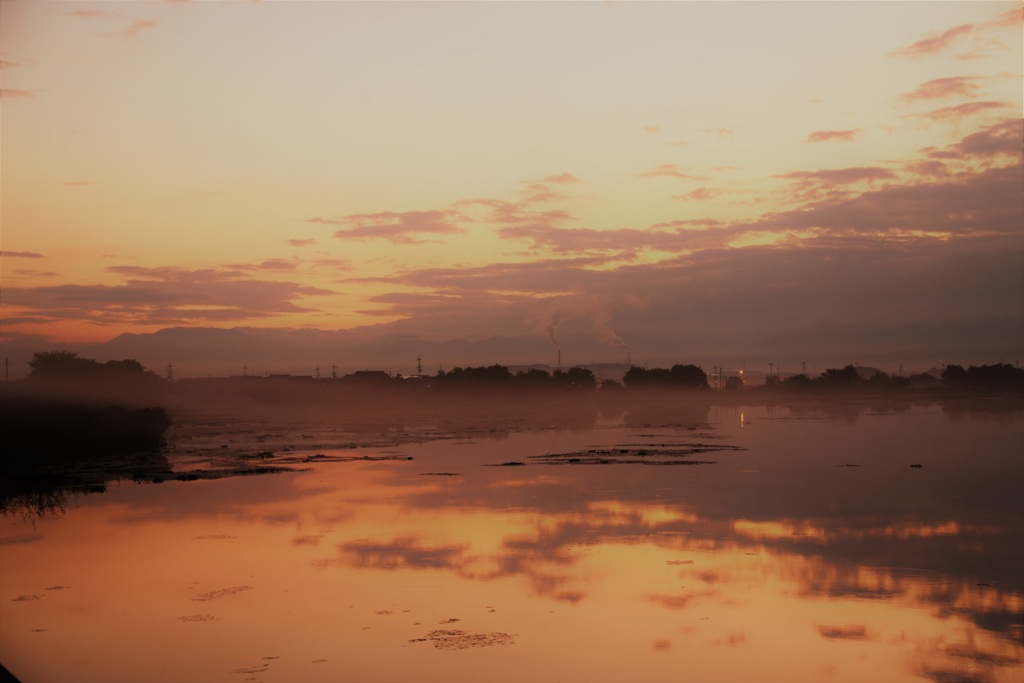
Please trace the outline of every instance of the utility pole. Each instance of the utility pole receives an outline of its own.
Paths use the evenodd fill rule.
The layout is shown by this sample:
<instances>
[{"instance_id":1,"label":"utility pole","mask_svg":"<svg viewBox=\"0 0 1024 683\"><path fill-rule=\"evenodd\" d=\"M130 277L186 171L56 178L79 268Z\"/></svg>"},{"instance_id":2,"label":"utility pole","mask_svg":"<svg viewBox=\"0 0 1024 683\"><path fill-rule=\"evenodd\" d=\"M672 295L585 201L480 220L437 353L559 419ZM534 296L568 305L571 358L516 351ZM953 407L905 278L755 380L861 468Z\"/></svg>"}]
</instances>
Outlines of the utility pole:
<instances>
[{"instance_id":1,"label":"utility pole","mask_svg":"<svg viewBox=\"0 0 1024 683\"><path fill-rule=\"evenodd\" d=\"M318 365L315 369L316 377L317 380L321 379L320 378L320 369Z\"/></svg>"},{"instance_id":2,"label":"utility pole","mask_svg":"<svg viewBox=\"0 0 1024 683\"><path fill-rule=\"evenodd\" d=\"M243 367L243 377L247 377L247 364L244 364Z\"/></svg>"},{"instance_id":3,"label":"utility pole","mask_svg":"<svg viewBox=\"0 0 1024 683\"><path fill-rule=\"evenodd\" d=\"M333 380L337 378L336 374L337 368L336 364L332 364L331 368L332 372L331 376Z\"/></svg>"},{"instance_id":4,"label":"utility pole","mask_svg":"<svg viewBox=\"0 0 1024 683\"><path fill-rule=\"evenodd\" d=\"M174 377L173 372L173 365L169 363L166 369L166 377L167 381L173 381Z\"/></svg>"},{"instance_id":5,"label":"utility pole","mask_svg":"<svg viewBox=\"0 0 1024 683\"><path fill-rule=\"evenodd\" d=\"M422 376L422 369L421 358L418 354L417 359L417 376Z\"/></svg>"}]
</instances>

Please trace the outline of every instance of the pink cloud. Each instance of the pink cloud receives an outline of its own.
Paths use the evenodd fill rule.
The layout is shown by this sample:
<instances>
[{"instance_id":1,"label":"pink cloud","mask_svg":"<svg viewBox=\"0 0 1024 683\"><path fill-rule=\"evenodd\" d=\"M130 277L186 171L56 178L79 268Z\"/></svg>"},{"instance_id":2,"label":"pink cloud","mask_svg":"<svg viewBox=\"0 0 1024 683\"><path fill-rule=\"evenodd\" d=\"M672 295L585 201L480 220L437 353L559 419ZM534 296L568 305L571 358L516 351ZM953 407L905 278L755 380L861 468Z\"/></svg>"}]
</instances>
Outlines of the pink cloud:
<instances>
[{"instance_id":1,"label":"pink cloud","mask_svg":"<svg viewBox=\"0 0 1024 683\"><path fill-rule=\"evenodd\" d=\"M293 272L297 270L298 262L279 258L272 259L267 259L257 264L250 266L242 266L243 269L258 270L277 272Z\"/></svg>"},{"instance_id":2,"label":"pink cloud","mask_svg":"<svg viewBox=\"0 0 1024 683\"><path fill-rule=\"evenodd\" d=\"M841 185L862 182L870 182L895 178L895 174L890 170L879 167L852 167L840 169L826 169L814 171L797 171L779 175L774 177L796 180L827 183Z\"/></svg>"},{"instance_id":3,"label":"pink cloud","mask_svg":"<svg viewBox=\"0 0 1024 683\"><path fill-rule=\"evenodd\" d=\"M905 164L902 168L907 172L917 176L921 176L931 178L941 178L948 177L951 172L945 163L935 160L916 160Z\"/></svg>"},{"instance_id":4,"label":"pink cloud","mask_svg":"<svg viewBox=\"0 0 1024 683\"><path fill-rule=\"evenodd\" d=\"M916 231L958 234L1015 234L1024 222L1024 204L1020 201L1021 189L1024 184L1024 168L1016 165L990 169L964 177L955 176L947 180L906 185L893 185L801 209L767 215L758 220L737 226L749 231L816 229L838 236L860 233L884 234L891 231Z\"/></svg>"},{"instance_id":5,"label":"pink cloud","mask_svg":"<svg viewBox=\"0 0 1024 683\"><path fill-rule=\"evenodd\" d=\"M52 271L44 271L28 269L16 269L15 272L16 276L38 278L51 278L58 277L59 273Z\"/></svg>"},{"instance_id":6,"label":"pink cloud","mask_svg":"<svg viewBox=\"0 0 1024 683\"><path fill-rule=\"evenodd\" d=\"M661 126L656 124L650 124L648 125L643 125L643 129L645 133L650 135L659 134L661 131Z\"/></svg>"},{"instance_id":7,"label":"pink cloud","mask_svg":"<svg viewBox=\"0 0 1024 683\"><path fill-rule=\"evenodd\" d=\"M542 229L551 227L575 219L567 212L560 209L541 211L533 210L529 205L529 201L517 202L512 202L490 199L472 199L457 201L453 206L456 210L470 214L483 210L485 214L478 217L473 215L472 220L494 223L500 226L527 226Z\"/></svg>"},{"instance_id":8,"label":"pink cloud","mask_svg":"<svg viewBox=\"0 0 1024 683\"><path fill-rule=\"evenodd\" d=\"M13 251L0 251L0 257L17 258L29 258L33 259L44 258L43 255L35 252Z\"/></svg>"},{"instance_id":9,"label":"pink cloud","mask_svg":"<svg viewBox=\"0 0 1024 683\"><path fill-rule=\"evenodd\" d=\"M916 58L937 53L947 49L957 40L974 32L977 27L973 24L964 24L949 29L938 35L926 38L892 52L892 56Z\"/></svg>"},{"instance_id":10,"label":"pink cloud","mask_svg":"<svg viewBox=\"0 0 1024 683\"><path fill-rule=\"evenodd\" d=\"M565 172L561 174L549 176L543 179L544 182L558 184L568 184L577 183L580 181L571 173Z\"/></svg>"},{"instance_id":11,"label":"pink cloud","mask_svg":"<svg viewBox=\"0 0 1024 683\"><path fill-rule=\"evenodd\" d=\"M810 143L837 141L849 142L853 141L856 135L860 132L858 128L851 130L817 131L811 133L808 137L805 142Z\"/></svg>"},{"instance_id":12,"label":"pink cloud","mask_svg":"<svg viewBox=\"0 0 1024 683\"><path fill-rule=\"evenodd\" d=\"M564 199L565 195L550 188L544 183L529 183L526 187L527 198L524 200L528 203L537 203L553 201Z\"/></svg>"},{"instance_id":13,"label":"pink cloud","mask_svg":"<svg viewBox=\"0 0 1024 683\"><path fill-rule=\"evenodd\" d=\"M680 200L688 200L703 201L713 199L721 195L721 191L704 187L701 187L683 195L673 195L673 199Z\"/></svg>"},{"instance_id":14,"label":"pink cloud","mask_svg":"<svg viewBox=\"0 0 1024 683\"><path fill-rule=\"evenodd\" d=\"M1024 22L1024 7L1017 7L1000 14L986 24L994 27L1005 28L1017 27Z\"/></svg>"},{"instance_id":15,"label":"pink cloud","mask_svg":"<svg viewBox=\"0 0 1024 683\"><path fill-rule=\"evenodd\" d=\"M651 170L638 174L641 177L647 178L662 177L670 177L691 180L706 180L706 178L685 173L675 164L663 164L657 166Z\"/></svg>"},{"instance_id":16,"label":"pink cloud","mask_svg":"<svg viewBox=\"0 0 1024 683\"><path fill-rule=\"evenodd\" d=\"M108 267L109 272L124 276L123 285L80 285L74 284L29 288L11 287L4 289L8 304L31 310L35 314L51 319L87 319L98 324L170 324L235 321L269 317L316 310L296 303L300 298L332 294L329 290L294 283L249 279L229 270L189 270L171 267L149 268L134 266Z\"/></svg>"},{"instance_id":17,"label":"pink cloud","mask_svg":"<svg viewBox=\"0 0 1024 683\"><path fill-rule=\"evenodd\" d=\"M10 59L0 53L0 70L4 69L13 68L24 66L30 62L28 62L23 60L21 61Z\"/></svg>"},{"instance_id":18,"label":"pink cloud","mask_svg":"<svg viewBox=\"0 0 1024 683\"><path fill-rule=\"evenodd\" d=\"M905 94L904 99L908 102L930 99L959 98L974 97L980 89L978 82L983 79L976 77L948 77L928 81L918 86L915 90Z\"/></svg>"},{"instance_id":19,"label":"pink cloud","mask_svg":"<svg viewBox=\"0 0 1024 683\"><path fill-rule=\"evenodd\" d=\"M304 247L316 245L318 243L316 239L310 238L305 239L291 239L287 240L288 244L294 247Z\"/></svg>"},{"instance_id":20,"label":"pink cloud","mask_svg":"<svg viewBox=\"0 0 1024 683\"><path fill-rule=\"evenodd\" d=\"M958 143L951 145L946 149L956 152L965 157L978 157L1009 156L1015 158L1019 161L1024 153L1024 120L1018 119L1012 119L991 126L967 136Z\"/></svg>"},{"instance_id":21,"label":"pink cloud","mask_svg":"<svg viewBox=\"0 0 1024 683\"><path fill-rule=\"evenodd\" d=\"M388 211L371 214L355 214L339 219L310 218L306 222L345 226L334 233L334 237L340 239L383 239L398 244L418 244L424 242L413 235L426 234L440 235L453 234L461 234L466 231L455 223L463 217L453 210L430 210L426 211L392 212Z\"/></svg>"},{"instance_id":22,"label":"pink cloud","mask_svg":"<svg viewBox=\"0 0 1024 683\"><path fill-rule=\"evenodd\" d=\"M967 117L981 112L1009 107L1009 103L992 101L977 101L941 108L918 114L908 115L912 117L938 121L958 121Z\"/></svg>"},{"instance_id":23,"label":"pink cloud","mask_svg":"<svg viewBox=\"0 0 1024 683\"><path fill-rule=\"evenodd\" d=\"M659 234L637 229L603 230L582 228L572 229L537 226L521 225L501 228L497 232L499 238L513 240L529 240L535 248L546 248L558 253L577 253L598 251L607 252L618 252L620 256L624 253L631 255L636 249L650 247L656 241L672 242L672 235L663 233Z\"/></svg>"},{"instance_id":24,"label":"pink cloud","mask_svg":"<svg viewBox=\"0 0 1024 683\"><path fill-rule=\"evenodd\" d=\"M971 50L957 56L958 59L972 59L982 57L990 47L1004 47L1000 42L991 38L991 31L1019 26L1024 18L1024 10L1016 8L999 15L988 21L977 24L964 24L953 27L937 35L933 35L891 52L890 56L916 58L933 55L952 50L954 46L970 40L973 46Z\"/></svg>"},{"instance_id":25,"label":"pink cloud","mask_svg":"<svg viewBox=\"0 0 1024 683\"><path fill-rule=\"evenodd\" d=\"M161 24L160 20L139 20L134 22L123 31L120 35L127 38L132 39L138 38L145 31L156 28Z\"/></svg>"},{"instance_id":26,"label":"pink cloud","mask_svg":"<svg viewBox=\"0 0 1024 683\"><path fill-rule=\"evenodd\" d=\"M76 10L68 13L71 16L81 19L88 20L104 18L109 18L117 16L109 12L97 10Z\"/></svg>"},{"instance_id":27,"label":"pink cloud","mask_svg":"<svg viewBox=\"0 0 1024 683\"><path fill-rule=\"evenodd\" d=\"M29 99L35 96L35 90L13 89L9 88L0 89L0 97L7 98L12 98Z\"/></svg>"}]
</instances>

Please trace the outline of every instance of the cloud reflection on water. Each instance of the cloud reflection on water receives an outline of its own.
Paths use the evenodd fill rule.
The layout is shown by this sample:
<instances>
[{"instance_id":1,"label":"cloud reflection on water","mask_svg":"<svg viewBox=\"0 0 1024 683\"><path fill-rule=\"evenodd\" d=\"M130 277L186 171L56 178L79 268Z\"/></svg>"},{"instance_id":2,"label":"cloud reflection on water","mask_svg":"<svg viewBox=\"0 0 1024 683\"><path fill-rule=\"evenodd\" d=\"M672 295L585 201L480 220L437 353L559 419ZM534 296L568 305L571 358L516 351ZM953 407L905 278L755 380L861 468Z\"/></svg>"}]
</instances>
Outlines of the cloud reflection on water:
<instances>
[{"instance_id":1,"label":"cloud reflection on water","mask_svg":"<svg viewBox=\"0 0 1024 683\"><path fill-rule=\"evenodd\" d=\"M341 609L374 601L392 617L431 606L463 619L477 599L499 607L495 624L470 624L470 630L520 633L514 647L522 663L551 656L545 638L574 660L584 633L597 640L617 631L619 640L601 640L579 678L609 670L611 658L634 663L654 679L670 680L683 661L703 680L750 679L783 652L802 659L789 680L817 680L828 671L949 680L1006 681L1021 671L1024 588L1021 574L1022 516L1017 497L1022 466L1014 447L1021 415L1000 427L967 418L953 425L940 410L915 408L900 413L856 412L854 421L779 409L745 409L742 433L732 409L690 406L685 414L666 406L646 411L635 423L597 420L591 430L500 431L500 438L405 442L389 447L414 460L314 463L308 471L258 478L114 487L104 496L91 496L64 518L41 523L42 542L17 544L24 534L3 533L18 548L57 555L70 552L58 543L80 531L83 543L110 543L111 557L88 556L95 570L116 573L128 540L192 557L185 570L147 568L145 557L132 557L132 567L162 575L172 585L187 576L201 582L185 598L238 585L254 587L215 605L257 618L255 611L291 623L290 612L304 604L312 628L346 632L367 626ZM746 449L723 452L715 465L675 468L624 465L539 465L511 468L482 466L543 453L626 444L653 444L711 437ZM375 621L366 638L405 633ZM558 608L563 628L553 635L544 619ZM492 676L503 681L527 671L513 666ZM206 626L228 625L230 613L218 612ZM643 640L643 656L629 648L634 639ZM374 652L389 652L388 641L377 641ZM70 585L86 585L73 577L56 577ZM648 663L645 656L663 657L664 665ZM43 593L27 584L19 595ZM423 477L439 470L460 476ZM405 588L437 585L442 591Z\"/></svg>"}]
</instances>

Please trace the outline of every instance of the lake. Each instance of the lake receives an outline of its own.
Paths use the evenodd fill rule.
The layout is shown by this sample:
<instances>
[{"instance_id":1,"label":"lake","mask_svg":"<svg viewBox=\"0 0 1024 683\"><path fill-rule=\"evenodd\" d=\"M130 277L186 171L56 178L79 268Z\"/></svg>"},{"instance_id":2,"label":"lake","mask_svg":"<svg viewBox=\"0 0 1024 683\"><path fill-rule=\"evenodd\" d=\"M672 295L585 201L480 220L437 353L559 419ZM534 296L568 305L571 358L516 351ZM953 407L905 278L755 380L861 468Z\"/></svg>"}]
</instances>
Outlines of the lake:
<instances>
[{"instance_id":1,"label":"lake","mask_svg":"<svg viewBox=\"0 0 1024 683\"><path fill-rule=\"evenodd\" d=\"M148 475L109 481L105 492L61 494L48 508L13 507L0 520L0 661L24 683L66 681L202 681L878 681L991 682L1024 680L1024 409L994 402L803 401L788 405L729 405L669 397L638 406L544 412L468 408L453 416L292 418L183 415L160 457L188 481ZM227 462L292 468L275 474L205 478Z\"/></svg>"}]
</instances>

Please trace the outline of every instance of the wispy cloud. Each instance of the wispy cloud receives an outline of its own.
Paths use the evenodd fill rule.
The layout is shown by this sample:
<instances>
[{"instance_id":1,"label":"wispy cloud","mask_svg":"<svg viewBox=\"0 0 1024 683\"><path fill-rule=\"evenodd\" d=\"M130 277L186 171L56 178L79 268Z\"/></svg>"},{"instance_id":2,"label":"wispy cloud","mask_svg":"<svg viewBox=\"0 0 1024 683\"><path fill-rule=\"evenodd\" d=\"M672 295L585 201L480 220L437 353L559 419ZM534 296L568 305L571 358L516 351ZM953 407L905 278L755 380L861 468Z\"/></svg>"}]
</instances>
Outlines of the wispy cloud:
<instances>
[{"instance_id":1,"label":"wispy cloud","mask_svg":"<svg viewBox=\"0 0 1024 683\"><path fill-rule=\"evenodd\" d=\"M869 181L867 182L895 178L895 174L891 170L880 167L853 167L838 169L825 169L814 171L796 171L778 175L774 177L804 181L825 182L831 184L846 184Z\"/></svg>"},{"instance_id":2,"label":"wispy cloud","mask_svg":"<svg viewBox=\"0 0 1024 683\"><path fill-rule=\"evenodd\" d=\"M32 63L26 60L13 59L6 55L0 52L0 70L25 66Z\"/></svg>"},{"instance_id":3,"label":"wispy cloud","mask_svg":"<svg viewBox=\"0 0 1024 683\"><path fill-rule=\"evenodd\" d=\"M950 121L957 122L965 118L982 112L1009 107L1009 103L993 101L976 101L932 110L921 113L908 115L909 117L925 119L935 121Z\"/></svg>"},{"instance_id":4,"label":"wispy cloud","mask_svg":"<svg viewBox=\"0 0 1024 683\"><path fill-rule=\"evenodd\" d=\"M805 141L807 143L814 143L834 141L850 142L854 140L857 135L860 131L859 129L853 129L851 130L841 130L819 131L812 132Z\"/></svg>"},{"instance_id":5,"label":"wispy cloud","mask_svg":"<svg viewBox=\"0 0 1024 683\"><path fill-rule=\"evenodd\" d=\"M735 130L730 128L726 128L713 128L701 129L702 132L714 135L720 139L727 140L732 140L735 135Z\"/></svg>"},{"instance_id":6,"label":"wispy cloud","mask_svg":"<svg viewBox=\"0 0 1024 683\"><path fill-rule=\"evenodd\" d=\"M690 180L706 180L706 178L686 173L678 166L674 164L663 164L657 166L650 170L639 174L639 177L649 178L662 177L669 177Z\"/></svg>"},{"instance_id":7,"label":"wispy cloud","mask_svg":"<svg viewBox=\"0 0 1024 683\"><path fill-rule=\"evenodd\" d=\"M904 95L904 101L913 102L920 100L954 98L967 98L976 96L981 88L979 82L983 80L979 77L972 77L963 76L959 77L948 77L931 80L921 84L914 90Z\"/></svg>"},{"instance_id":8,"label":"wispy cloud","mask_svg":"<svg viewBox=\"0 0 1024 683\"><path fill-rule=\"evenodd\" d=\"M549 176L543 179L543 182L558 184L572 184L580 182L571 172L564 172L563 173Z\"/></svg>"},{"instance_id":9,"label":"wispy cloud","mask_svg":"<svg viewBox=\"0 0 1024 683\"><path fill-rule=\"evenodd\" d=\"M267 318L293 313L316 311L295 302L305 297L332 294L330 290L302 285L298 283L251 279L230 270L190 270L171 267L150 268L134 266L114 266L107 271L125 278L120 285L82 285L72 284L38 287L5 287L5 298L8 305L30 310L34 315L53 320L66 319L84 319L100 324L131 324L164 325L204 322L225 322Z\"/></svg>"},{"instance_id":10,"label":"wispy cloud","mask_svg":"<svg viewBox=\"0 0 1024 683\"><path fill-rule=\"evenodd\" d=\"M927 37L912 44L898 49L890 53L893 56L918 58L938 53L948 49L958 40L973 33L977 28L975 24L964 24L948 29L940 34Z\"/></svg>"},{"instance_id":11,"label":"wispy cloud","mask_svg":"<svg viewBox=\"0 0 1024 683\"><path fill-rule=\"evenodd\" d=\"M440 235L462 234L466 231L457 223L464 218L454 210L429 210L425 211L393 212L388 211L369 214L353 214L339 219L309 218L306 222L342 226L332 234L335 238L364 240L373 239L382 239L398 244L419 244L425 241L414 236L423 234Z\"/></svg>"},{"instance_id":12,"label":"wispy cloud","mask_svg":"<svg viewBox=\"0 0 1024 683\"><path fill-rule=\"evenodd\" d=\"M656 124L647 124L642 127L645 133L649 135L655 135L660 133L662 129L660 125Z\"/></svg>"},{"instance_id":13,"label":"wispy cloud","mask_svg":"<svg viewBox=\"0 0 1024 683\"><path fill-rule=\"evenodd\" d=\"M35 96L36 90L15 89L9 88L0 89L0 97L6 98L27 99L33 98Z\"/></svg>"},{"instance_id":14,"label":"wispy cloud","mask_svg":"<svg viewBox=\"0 0 1024 683\"><path fill-rule=\"evenodd\" d=\"M98 10L76 10L66 13L70 16L85 20L90 20L116 17L117 15L106 11Z\"/></svg>"},{"instance_id":15,"label":"wispy cloud","mask_svg":"<svg viewBox=\"0 0 1024 683\"><path fill-rule=\"evenodd\" d=\"M80 180L78 181L70 181L64 184L68 186L78 187L95 185L95 181Z\"/></svg>"},{"instance_id":16,"label":"wispy cloud","mask_svg":"<svg viewBox=\"0 0 1024 683\"><path fill-rule=\"evenodd\" d=\"M34 252L16 251L8 251L0 251L0 257L17 258L29 258L34 259L45 258L42 254Z\"/></svg>"},{"instance_id":17,"label":"wispy cloud","mask_svg":"<svg viewBox=\"0 0 1024 683\"><path fill-rule=\"evenodd\" d=\"M138 20L131 23L128 27L114 35L130 39L135 39L139 37L145 32L158 27L161 22L156 19L151 19L147 20Z\"/></svg>"},{"instance_id":18,"label":"wispy cloud","mask_svg":"<svg viewBox=\"0 0 1024 683\"><path fill-rule=\"evenodd\" d=\"M253 264L231 264L229 268L241 271L257 271L280 272L294 272L298 270L299 264L298 260L290 260L278 258L269 259Z\"/></svg>"},{"instance_id":19,"label":"wispy cloud","mask_svg":"<svg viewBox=\"0 0 1024 683\"><path fill-rule=\"evenodd\" d=\"M957 25L942 32L919 40L911 44L890 52L890 56L918 59L946 52L951 52L957 47L969 42L969 49L955 56L960 59L976 59L985 57L991 49L1005 47L997 40L993 39L991 35L995 30L1020 26L1024 17L1024 8L1015 8L997 16L986 22Z\"/></svg>"},{"instance_id":20,"label":"wispy cloud","mask_svg":"<svg viewBox=\"0 0 1024 683\"><path fill-rule=\"evenodd\" d=\"M713 199L718 197L723 193L719 190L705 187L700 187L688 193L680 195L673 195L673 199L687 201L704 201Z\"/></svg>"},{"instance_id":21,"label":"wispy cloud","mask_svg":"<svg viewBox=\"0 0 1024 683\"><path fill-rule=\"evenodd\" d=\"M1001 123L993 125L964 137L960 142L946 147L947 151L952 151L964 157L986 157L1003 156L1015 159L1019 165L1024 154L1024 120L1018 119L1011 119Z\"/></svg>"}]
</instances>

